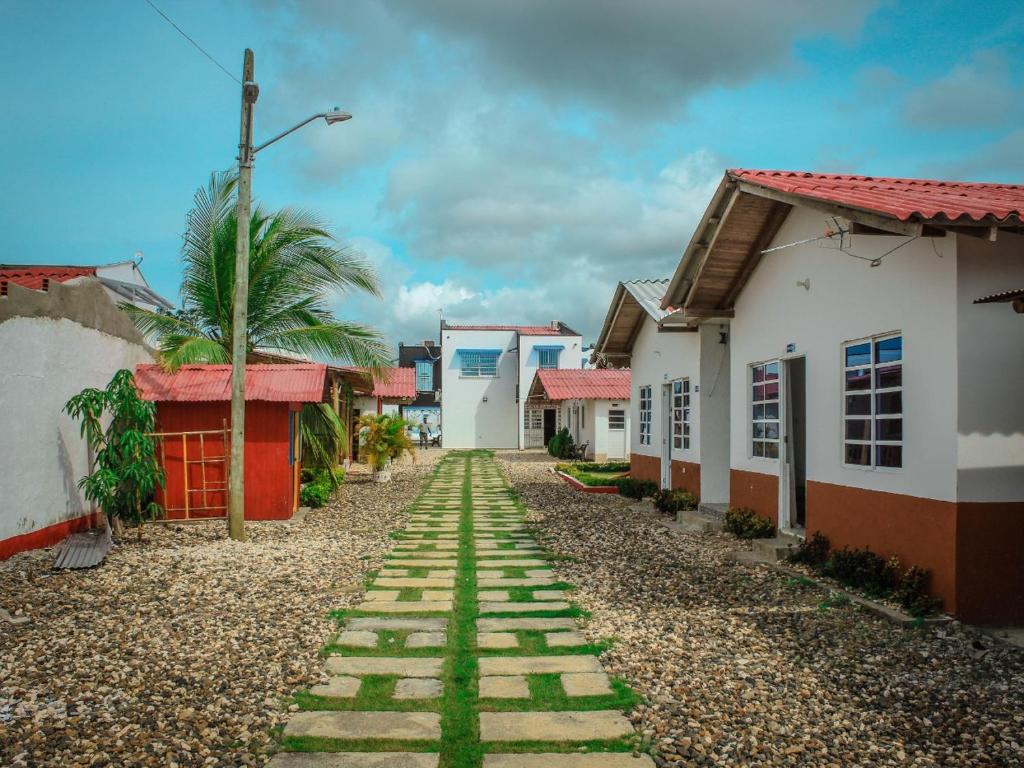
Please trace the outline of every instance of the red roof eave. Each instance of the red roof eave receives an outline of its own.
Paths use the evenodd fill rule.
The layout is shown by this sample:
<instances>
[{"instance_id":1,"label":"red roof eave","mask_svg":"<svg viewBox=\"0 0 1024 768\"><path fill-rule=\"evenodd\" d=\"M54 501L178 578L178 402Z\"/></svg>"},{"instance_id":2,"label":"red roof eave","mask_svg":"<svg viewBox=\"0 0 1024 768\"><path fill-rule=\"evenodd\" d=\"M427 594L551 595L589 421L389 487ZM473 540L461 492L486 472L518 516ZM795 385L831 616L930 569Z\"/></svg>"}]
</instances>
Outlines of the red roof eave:
<instances>
[{"instance_id":1,"label":"red roof eave","mask_svg":"<svg viewBox=\"0 0 1024 768\"><path fill-rule=\"evenodd\" d=\"M185 365L172 374L155 364L141 364L136 367L135 378L143 399L158 402L225 402L231 400L231 365ZM247 401L302 403L315 403L323 401L326 371L326 365L317 363L297 364L250 364L246 366L245 392Z\"/></svg>"},{"instance_id":2,"label":"red roof eave","mask_svg":"<svg viewBox=\"0 0 1024 768\"><path fill-rule=\"evenodd\" d=\"M631 372L627 369L540 369L536 375L548 400L592 399L613 400L630 400Z\"/></svg>"}]
</instances>

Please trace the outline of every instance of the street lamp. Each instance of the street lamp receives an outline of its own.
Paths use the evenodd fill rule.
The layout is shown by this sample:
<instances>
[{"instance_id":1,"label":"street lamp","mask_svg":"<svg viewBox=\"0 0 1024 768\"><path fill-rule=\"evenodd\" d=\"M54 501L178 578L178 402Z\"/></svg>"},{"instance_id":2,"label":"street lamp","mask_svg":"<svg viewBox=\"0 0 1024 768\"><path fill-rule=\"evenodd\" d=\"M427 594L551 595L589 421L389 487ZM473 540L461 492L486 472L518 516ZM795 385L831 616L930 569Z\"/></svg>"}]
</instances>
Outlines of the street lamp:
<instances>
[{"instance_id":1,"label":"street lamp","mask_svg":"<svg viewBox=\"0 0 1024 768\"><path fill-rule=\"evenodd\" d=\"M337 108L329 112L317 113L267 141L254 147L252 141L254 105L260 91L254 80L254 55L251 49L245 49L243 71L241 124L238 160L236 256L232 330L232 381L228 524L229 537L236 540L244 540L244 465L245 369L247 350L246 328L247 322L249 245L251 205L251 179L253 160L257 153L284 137L315 120L323 118L328 126L350 120L352 115Z\"/></svg>"}]
</instances>

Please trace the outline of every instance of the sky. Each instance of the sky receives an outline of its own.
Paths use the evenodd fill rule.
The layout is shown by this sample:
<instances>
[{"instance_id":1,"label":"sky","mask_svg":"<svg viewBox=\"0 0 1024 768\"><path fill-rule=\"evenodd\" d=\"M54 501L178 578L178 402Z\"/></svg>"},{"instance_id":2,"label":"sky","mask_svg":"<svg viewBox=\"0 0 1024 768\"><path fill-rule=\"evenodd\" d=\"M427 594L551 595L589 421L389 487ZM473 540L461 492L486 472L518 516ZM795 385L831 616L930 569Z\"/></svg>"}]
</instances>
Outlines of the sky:
<instances>
[{"instance_id":1,"label":"sky","mask_svg":"<svg viewBox=\"0 0 1024 768\"><path fill-rule=\"evenodd\" d=\"M317 121L260 154L253 176L254 198L265 208L295 207L316 211L339 241L372 263L380 276L382 298L341 293L330 298L338 316L375 326L394 344L437 337L439 309L447 321L538 324L560 319L594 342L618 280L670 277L725 168L738 167L1024 183L1024 4L1017 2L738 0L250 0L152 0L161 10L237 77L246 46L256 51L256 142L336 105L355 117L331 128ZM154 289L178 301L181 238L194 191L235 161L240 87L141 0L0 0L0 88L5 104L0 125L0 226L5 233L1 263L98 264L137 258Z\"/></svg>"}]
</instances>

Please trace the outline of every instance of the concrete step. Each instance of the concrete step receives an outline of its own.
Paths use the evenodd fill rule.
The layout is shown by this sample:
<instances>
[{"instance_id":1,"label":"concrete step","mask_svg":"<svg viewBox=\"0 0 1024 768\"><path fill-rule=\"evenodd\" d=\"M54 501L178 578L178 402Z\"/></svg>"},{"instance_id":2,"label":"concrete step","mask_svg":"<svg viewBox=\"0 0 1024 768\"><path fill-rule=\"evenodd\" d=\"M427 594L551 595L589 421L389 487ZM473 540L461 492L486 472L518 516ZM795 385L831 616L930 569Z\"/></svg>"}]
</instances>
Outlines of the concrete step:
<instances>
[{"instance_id":1,"label":"concrete step","mask_svg":"<svg viewBox=\"0 0 1024 768\"><path fill-rule=\"evenodd\" d=\"M800 543L801 539L795 535L782 533L771 539L756 539L752 541L752 550L760 556L771 562L778 562L782 560Z\"/></svg>"},{"instance_id":2,"label":"concrete step","mask_svg":"<svg viewBox=\"0 0 1024 768\"><path fill-rule=\"evenodd\" d=\"M697 510L685 510L677 513L677 521L682 524L693 526L704 532L717 532L722 530L723 526L723 521L721 515L724 514L724 509L720 515L710 508L726 505L707 505L701 504Z\"/></svg>"}]
</instances>

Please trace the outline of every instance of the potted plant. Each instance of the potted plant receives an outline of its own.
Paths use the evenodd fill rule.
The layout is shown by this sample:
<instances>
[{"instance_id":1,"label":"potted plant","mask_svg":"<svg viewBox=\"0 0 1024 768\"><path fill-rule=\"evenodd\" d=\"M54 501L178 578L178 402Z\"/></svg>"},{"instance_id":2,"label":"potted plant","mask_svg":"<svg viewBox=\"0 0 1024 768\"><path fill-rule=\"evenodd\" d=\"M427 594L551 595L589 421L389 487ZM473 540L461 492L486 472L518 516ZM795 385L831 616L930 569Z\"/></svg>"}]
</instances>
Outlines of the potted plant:
<instances>
[{"instance_id":1,"label":"potted plant","mask_svg":"<svg viewBox=\"0 0 1024 768\"><path fill-rule=\"evenodd\" d=\"M389 482L391 478L391 463L405 452L415 457L414 446L408 434L408 423L398 415L389 415L365 414L359 418L360 456L365 457L373 472L373 481L378 482Z\"/></svg>"}]
</instances>

